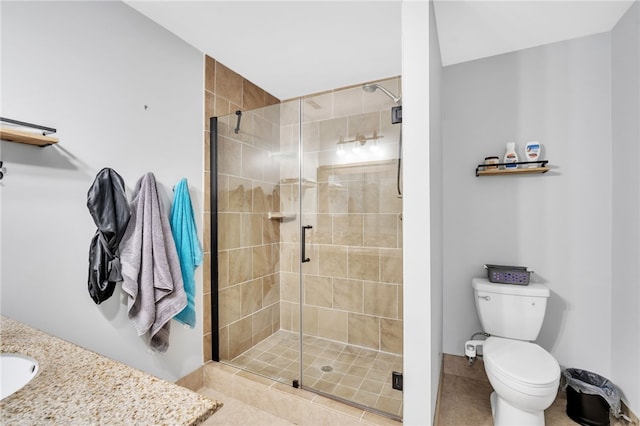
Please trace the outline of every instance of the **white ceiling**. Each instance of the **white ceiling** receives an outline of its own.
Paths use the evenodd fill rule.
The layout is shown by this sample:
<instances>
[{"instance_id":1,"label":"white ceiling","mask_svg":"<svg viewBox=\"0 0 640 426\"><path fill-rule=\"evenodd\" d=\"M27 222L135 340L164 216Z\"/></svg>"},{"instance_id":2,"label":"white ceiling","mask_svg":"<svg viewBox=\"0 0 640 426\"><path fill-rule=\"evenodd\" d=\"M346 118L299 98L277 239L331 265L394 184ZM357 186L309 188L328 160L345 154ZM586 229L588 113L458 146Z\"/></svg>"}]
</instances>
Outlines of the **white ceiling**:
<instances>
[{"instance_id":1,"label":"white ceiling","mask_svg":"<svg viewBox=\"0 0 640 426\"><path fill-rule=\"evenodd\" d=\"M172 1L124 0L129 5L169 30L190 44L214 58L280 99L286 99L383 78L401 75L401 0L371 1L225 1L217 0L199 1L177 0ZM516 0L487 1L478 0L435 0L434 5L443 66L611 30L634 0L613 1L573 0L532 1Z\"/></svg>"},{"instance_id":2,"label":"white ceiling","mask_svg":"<svg viewBox=\"0 0 640 426\"><path fill-rule=\"evenodd\" d=\"M560 1L512 0L508 1L454 0L435 0L434 5L443 66L449 65L584 36L610 31L632 4L633 0L613 1L574 0Z\"/></svg>"},{"instance_id":3,"label":"white ceiling","mask_svg":"<svg viewBox=\"0 0 640 426\"><path fill-rule=\"evenodd\" d=\"M286 99L388 77L401 75L401 44L400 21L401 1L149 1L125 0L125 2L194 46L280 99Z\"/></svg>"}]
</instances>

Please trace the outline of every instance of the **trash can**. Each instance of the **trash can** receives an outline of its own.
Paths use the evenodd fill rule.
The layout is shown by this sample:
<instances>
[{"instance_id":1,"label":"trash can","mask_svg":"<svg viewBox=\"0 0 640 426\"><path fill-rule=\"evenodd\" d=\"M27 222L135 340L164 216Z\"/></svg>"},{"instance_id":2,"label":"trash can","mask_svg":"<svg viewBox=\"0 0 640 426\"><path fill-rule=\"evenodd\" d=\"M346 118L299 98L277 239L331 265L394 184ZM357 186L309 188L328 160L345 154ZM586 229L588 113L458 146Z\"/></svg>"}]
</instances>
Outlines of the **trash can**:
<instances>
[{"instance_id":1,"label":"trash can","mask_svg":"<svg viewBox=\"0 0 640 426\"><path fill-rule=\"evenodd\" d=\"M589 426L606 426L610 425L609 416L609 412L617 418L621 416L620 407L620 392L618 388L607 379L597 374L584 370L569 368L562 371L566 380L567 402L566 412L569 417L576 422L582 425Z\"/></svg>"}]
</instances>

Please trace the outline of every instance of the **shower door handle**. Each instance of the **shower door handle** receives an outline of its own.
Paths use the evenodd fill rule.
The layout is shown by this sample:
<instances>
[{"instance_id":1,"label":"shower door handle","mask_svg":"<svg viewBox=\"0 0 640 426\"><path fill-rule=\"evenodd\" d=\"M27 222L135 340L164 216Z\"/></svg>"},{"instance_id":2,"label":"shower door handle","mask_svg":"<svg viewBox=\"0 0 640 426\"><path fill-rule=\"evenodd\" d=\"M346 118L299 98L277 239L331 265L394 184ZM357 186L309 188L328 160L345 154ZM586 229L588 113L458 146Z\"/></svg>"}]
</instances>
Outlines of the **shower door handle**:
<instances>
[{"instance_id":1,"label":"shower door handle","mask_svg":"<svg viewBox=\"0 0 640 426\"><path fill-rule=\"evenodd\" d=\"M308 229L312 229L312 226L308 225L306 225L301 227L301 258L301 263L305 263L310 261L310 258L306 257L306 230Z\"/></svg>"}]
</instances>

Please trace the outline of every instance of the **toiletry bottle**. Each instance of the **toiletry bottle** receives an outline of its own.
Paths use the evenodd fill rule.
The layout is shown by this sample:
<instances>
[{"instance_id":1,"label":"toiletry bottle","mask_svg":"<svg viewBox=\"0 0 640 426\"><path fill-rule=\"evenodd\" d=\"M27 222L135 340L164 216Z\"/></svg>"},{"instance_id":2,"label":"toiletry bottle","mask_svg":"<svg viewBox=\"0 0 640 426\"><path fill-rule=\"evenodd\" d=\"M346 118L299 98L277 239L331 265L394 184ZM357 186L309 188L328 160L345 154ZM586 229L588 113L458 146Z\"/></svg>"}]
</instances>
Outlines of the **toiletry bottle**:
<instances>
[{"instance_id":1,"label":"toiletry bottle","mask_svg":"<svg viewBox=\"0 0 640 426\"><path fill-rule=\"evenodd\" d=\"M515 148L515 142L506 142L506 150L503 163L518 163L518 157ZM517 168L518 164L508 164L504 166L506 169L510 169Z\"/></svg>"},{"instance_id":2,"label":"toiletry bottle","mask_svg":"<svg viewBox=\"0 0 640 426\"><path fill-rule=\"evenodd\" d=\"M498 169L498 165L494 165L500 163L499 158L498 156L488 156L490 157L485 157L484 162L486 171L487 170L494 169Z\"/></svg>"},{"instance_id":3,"label":"toiletry bottle","mask_svg":"<svg viewBox=\"0 0 640 426\"><path fill-rule=\"evenodd\" d=\"M525 161L531 162L532 161L539 161L541 157L541 144L537 141L526 142L525 151ZM530 169L531 168L539 167L541 165L538 163L527 164Z\"/></svg>"}]
</instances>

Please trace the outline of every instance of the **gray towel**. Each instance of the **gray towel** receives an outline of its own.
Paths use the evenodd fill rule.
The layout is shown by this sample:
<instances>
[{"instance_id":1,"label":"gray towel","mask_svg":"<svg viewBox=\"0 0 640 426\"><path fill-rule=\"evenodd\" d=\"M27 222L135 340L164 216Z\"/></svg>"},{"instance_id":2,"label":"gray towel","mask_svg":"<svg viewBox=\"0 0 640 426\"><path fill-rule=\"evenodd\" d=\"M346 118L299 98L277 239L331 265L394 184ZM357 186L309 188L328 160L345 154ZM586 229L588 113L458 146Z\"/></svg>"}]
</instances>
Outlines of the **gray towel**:
<instances>
[{"instance_id":1,"label":"gray towel","mask_svg":"<svg viewBox=\"0 0 640 426\"><path fill-rule=\"evenodd\" d=\"M150 348L165 353L169 344L170 320L188 304L184 289L179 261L168 218L164 213L161 201L158 196L155 179L153 173L148 173L137 181L131 205L131 216L120 246L120 256L124 281L122 287L129 297L128 302L128 315L140 336L148 332Z\"/></svg>"}]
</instances>

